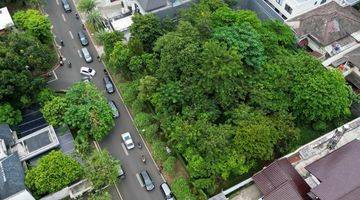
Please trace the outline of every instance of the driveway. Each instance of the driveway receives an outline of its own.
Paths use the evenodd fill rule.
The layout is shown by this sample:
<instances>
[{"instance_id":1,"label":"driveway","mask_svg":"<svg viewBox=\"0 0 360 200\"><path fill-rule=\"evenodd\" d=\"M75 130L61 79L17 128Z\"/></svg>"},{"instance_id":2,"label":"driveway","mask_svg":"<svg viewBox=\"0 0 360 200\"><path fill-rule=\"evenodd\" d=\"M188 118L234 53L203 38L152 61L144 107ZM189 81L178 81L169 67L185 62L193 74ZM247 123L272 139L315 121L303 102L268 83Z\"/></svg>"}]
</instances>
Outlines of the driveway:
<instances>
[{"instance_id":1,"label":"driveway","mask_svg":"<svg viewBox=\"0 0 360 200\"><path fill-rule=\"evenodd\" d=\"M100 142L101 148L107 149L114 157L120 160L126 174L126 179L122 180L115 185L117 186L110 189L113 199L136 200L159 200L163 198L158 186L163 182L162 177L158 171L158 169L152 159L150 154L144 146L144 143L142 149L135 148L129 151L125 149L121 137L120 133L130 132L135 143L142 141L133 123L132 118L118 93L110 94L106 93L102 80L104 76L104 67L103 63L96 60L97 54L92 41L87 47L92 55L94 62L87 64L80 53L81 45L77 37L77 32L83 29L81 21L75 18L75 7L72 1L69 2L72 8L72 13L64 13L60 0L47 0L47 4L45 10L53 25L52 30L55 36L55 40L59 43L60 39L64 41L64 47L59 48L60 52L65 59L65 65L54 70L56 74L57 80L49 83L49 87L58 90L64 90L71 86L75 82L81 81L82 76L79 72L81 66L88 66L96 70L96 74L92 81L103 93L106 98L115 102L120 110L120 117L115 120L115 126L104 140ZM154 181L155 186L155 190L150 192L146 191L141 182L138 175L141 170L147 170ZM145 155L147 161L144 165L141 160L141 155ZM70 69L67 65L69 59L73 66Z\"/></svg>"}]
</instances>

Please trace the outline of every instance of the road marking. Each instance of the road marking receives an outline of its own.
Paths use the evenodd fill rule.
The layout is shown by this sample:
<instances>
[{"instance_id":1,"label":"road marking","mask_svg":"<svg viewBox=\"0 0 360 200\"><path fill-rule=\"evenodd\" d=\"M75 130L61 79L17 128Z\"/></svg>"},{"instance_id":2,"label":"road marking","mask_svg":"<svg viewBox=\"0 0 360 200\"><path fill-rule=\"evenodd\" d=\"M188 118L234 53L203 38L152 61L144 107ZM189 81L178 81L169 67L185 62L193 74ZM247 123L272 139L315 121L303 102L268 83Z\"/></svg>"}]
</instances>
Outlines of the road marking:
<instances>
[{"instance_id":1,"label":"road marking","mask_svg":"<svg viewBox=\"0 0 360 200\"><path fill-rule=\"evenodd\" d=\"M143 181L141 179L139 174L137 172L136 177L141 187L144 187Z\"/></svg>"},{"instance_id":2,"label":"road marking","mask_svg":"<svg viewBox=\"0 0 360 200\"><path fill-rule=\"evenodd\" d=\"M66 22L66 19L64 14L62 14L62 17L65 22Z\"/></svg>"},{"instance_id":3,"label":"road marking","mask_svg":"<svg viewBox=\"0 0 360 200\"><path fill-rule=\"evenodd\" d=\"M57 5L59 5L59 0L56 0Z\"/></svg>"},{"instance_id":4,"label":"road marking","mask_svg":"<svg viewBox=\"0 0 360 200\"><path fill-rule=\"evenodd\" d=\"M114 185L116 189L117 193L119 196L121 200L123 200L123 199L119 190L115 182Z\"/></svg>"},{"instance_id":5,"label":"road marking","mask_svg":"<svg viewBox=\"0 0 360 200\"><path fill-rule=\"evenodd\" d=\"M71 31L69 31L69 33L72 39L74 39L74 37Z\"/></svg>"},{"instance_id":6,"label":"road marking","mask_svg":"<svg viewBox=\"0 0 360 200\"><path fill-rule=\"evenodd\" d=\"M121 145L127 157L129 154L124 144L125 143L121 143Z\"/></svg>"},{"instance_id":7,"label":"road marking","mask_svg":"<svg viewBox=\"0 0 360 200\"><path fill-rule=\"evenodd\" d=\"M80 50L77 50L79 57L81 57L82 59L82 55L80 51Z\"/></svg>"}]
</instances>

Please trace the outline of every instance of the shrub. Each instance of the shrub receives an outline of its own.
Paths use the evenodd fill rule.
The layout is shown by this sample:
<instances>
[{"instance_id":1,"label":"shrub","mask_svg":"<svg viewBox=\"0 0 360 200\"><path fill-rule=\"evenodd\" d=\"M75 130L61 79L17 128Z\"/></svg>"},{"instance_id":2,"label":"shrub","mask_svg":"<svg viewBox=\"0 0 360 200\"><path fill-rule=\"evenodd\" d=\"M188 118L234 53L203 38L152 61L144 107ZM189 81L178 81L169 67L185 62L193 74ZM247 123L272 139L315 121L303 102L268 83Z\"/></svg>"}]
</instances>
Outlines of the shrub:
<instances>
[{"instance_id":1,"label":"shrub","mask_svg":"<svg viewBox=\"0 0 360 200\"><path fill-rule=\"evenodd\" d=\"M175 179L173 183L172 184L172 188L174 193L177 198L177 199L190 200L194 200L196 199L194 195L191 193L188 182L182 177Z\"/></svg>"},{"instance_id":2,"label":"shrub","mask_svg":"<svg viewBox=\"0 0 360 200\"><path fill-rule=\"evenodd\" d=\"M173 172L176 162L176 158L173 156L169 156L163 164L163 165L165 172L172 174L174 171Z\"/></svg>"},{"instance_id":3,"label":"shrub","mask_svg":"<svg viewBox=\"0 0 360 200\"><path fill-rule=\"evenodd\" d=\"M165 161L167 157L168 156L165 148L165 144L163 142L159 141L155 141L152 146L153 150L153 155L156 160Z\"/></svg>"},{"instance_id":4,"label":"shrub","mask_svg":"<svg viewBox=\"0 0 360 200\"><path fill-rule=\"evenodd\" d=\"M55 95L54 91L51 90L47 88L45 88L41 90L37 96L37 100L40 104L40 105L44 106L46 102L51 101L55 96Z\"/></svg>"}]
</instances>

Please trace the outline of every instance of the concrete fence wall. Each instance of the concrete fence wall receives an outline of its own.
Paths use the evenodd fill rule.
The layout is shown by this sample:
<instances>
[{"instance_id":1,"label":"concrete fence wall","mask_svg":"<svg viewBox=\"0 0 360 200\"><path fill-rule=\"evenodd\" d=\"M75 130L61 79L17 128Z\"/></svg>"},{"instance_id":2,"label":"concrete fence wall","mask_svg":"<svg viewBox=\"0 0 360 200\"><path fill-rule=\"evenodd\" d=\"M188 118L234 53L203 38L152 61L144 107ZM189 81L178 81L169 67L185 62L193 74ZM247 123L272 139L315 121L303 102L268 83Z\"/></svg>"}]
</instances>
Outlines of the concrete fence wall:
<instances>
[{"instance_id":1,"label":"concrete fence wall","mask_svg":"<svg viewBox=\"0 0 360 200\"><path fill-rule=\"evenodd\" d=\"M236 6L234 7L237 9L244 9L251 10L257 13L258 17L262 20L268 20L266 19L274 20L278 19L276 20L284 21L282 17L275 11L263 0L237 0L238 2Z\"/></svg>"}]
</instances>

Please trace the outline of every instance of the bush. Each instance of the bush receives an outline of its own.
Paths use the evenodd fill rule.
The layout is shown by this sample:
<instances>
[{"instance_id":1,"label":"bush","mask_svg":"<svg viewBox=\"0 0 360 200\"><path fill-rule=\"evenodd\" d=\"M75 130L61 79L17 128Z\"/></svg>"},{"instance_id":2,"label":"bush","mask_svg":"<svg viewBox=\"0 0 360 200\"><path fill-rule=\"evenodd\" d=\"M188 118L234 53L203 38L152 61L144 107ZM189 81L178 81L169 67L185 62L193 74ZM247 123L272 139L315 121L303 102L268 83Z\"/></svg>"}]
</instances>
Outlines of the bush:
<instances>
[{"instance_id":1,"label":"bush","mask_svg":"<svg viewBox=\"0 0 360 200\"><path fill-rule=\"evenodd\" d=\"M91 196L87 199L89 200L111 200L111 196L108 191L104 191L106 192L98 192L94 194L90 195Z\"/></svg>"},{"instance_id":2,"label":"bush","mask_svg":"<svg viewBox=\"0 0 360 200\"><path fill-rule=\"evenodd\" d=\"M9 103L4 103L6 104L0 105L0 123L5 123L11 125L15 125L21 122L22 121L22 117L21 113L18 109L14 109Z\"/></svg>"},{"instance_id":3,"label":"bush","mask_svg":"<svg viewBox=\"0 0 360 200\"><path fill-rule=\"evenodd\" d=\"M163 142L159 141L155 141L152 146L154 159L164 162L162 161L165 161L168 156L168 155L165 148L165 144Z\"/></svg>"},{"instance_id":4,"label":"bush","mask_svg":"<svg viewBox=\"0 0 360 200\"><path fill-rule=\"evenodd\" d=\"M135 119L134 119L136 124L140 129L144 129L145 128L151 124L153 120L152 115L148 114L149 113L140 112L136 114Z\"/></svg>"},{"instance_id":5,"label":"bush","mask_svg":"<svg viewBox=\"0 0 360 200\"><path fill-rule=\"evenodd\" d=\"M169 156L163 164L164 169L166 173L172 174L174 172L174 168L176 163L176 158L173 156Z\"/></svg>"},{"instance_id":6,"label":"bush","mask_svg":"<svg viewBox=\"0 0 360 200\"><path fill-rule=\"evenodd\" d=\"M319 121L315 122L312 126L314 130L319 131L325 131L327 128L328 127L326 123L322 121Z\"/></svg>"},{"instance_id":7,"label":"bush","mask_svg":"<svg viewBox=\"0 0 360 200\"><path fill-rule=\"evenodd\" d=\"M70 157L64 154L60 151L52 151L47 155L42 157L39 161L37 166L31 169L26 173L25 182L26 186L30 189L35 196L39 197L46 194L58 191L72 183L77 180L81 178L83 174L83 169L77 161Z\"/></svg>"},{"instance_id":8,"label":"bush","mask_svg":"<svg viewBox=\"0 0 360 200\"><path fill-rule=\"evenodd\" d=\"M88 13L92 11L95 7L96 5L96 1L94 0L80 0L78 3L78 7L79 11Z\"/></svg>"},{"instance_id":9,"label":"bush","mask_svg":"<svg viewBox=\"0 0 360 200\"><path fill-rule=\"evenodd\" d=\"M172 187L174 194L177 198L177 199L190 200L194 200L196 199L194 195L191 193L188 182L182 177L175 179L171 186L173 186Z\"/></svg>"},{"instance_id":10,"label":"bush","mask_svg":"<svg viewBox=\"0 0 360 200\"><path fill-rule=\"evenodd\" d=\"M156 135L159 129L159 128L158 124L152 124L148 126L144 129L146 130L142 132L147 139L153 139Z\"/></svg>"},{"instance_id":11,"label":"bush","mask_svg":"<svg viewBox=\"0 0 360 200\"><path fill-rule=\"evenodd\" d=\"M146 108L146 106L144 102L138 98L136 99L135 99L131 105L131 108L134 113L135 114L137 115L138 113L143 112Z\"/></svg>"},{"instance_id":12,"label":"bush","mask_svg":"<svg viewBox=\"0 0 360 200\"><path fill-rule=\"evenodd\" d=\"M137 99L138 93L138 86L137 82L128 82L126 83L122 83L120 86L122 93L122 95L126 104L131 105L133 101L135 101Z\"/></svg>"},{"instance_id":13,"label":"bush","mask_svg":"<svg viewBox=\"0 0 360 200\"><path fill-rule=\"evenodd\" d=\"M75 148L76 153L77 153L83 158L84 158L89 154L90 150L90 142L88 136L89 135L83 134L81 135L77 135L74 142Z\"/></svg>"}]
</instances>

